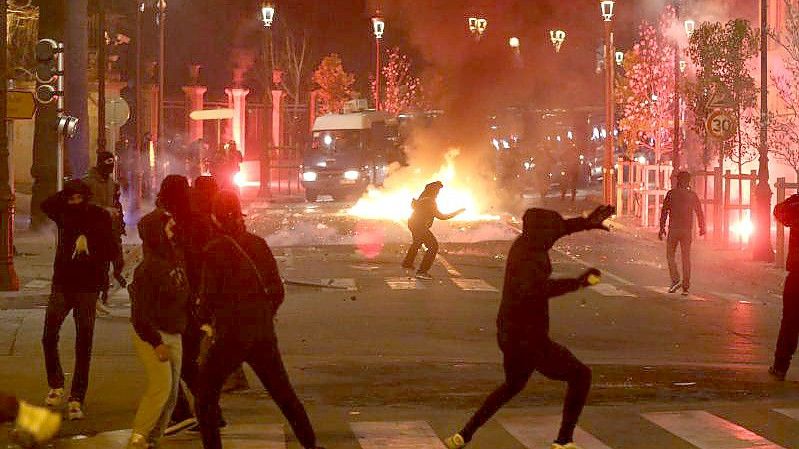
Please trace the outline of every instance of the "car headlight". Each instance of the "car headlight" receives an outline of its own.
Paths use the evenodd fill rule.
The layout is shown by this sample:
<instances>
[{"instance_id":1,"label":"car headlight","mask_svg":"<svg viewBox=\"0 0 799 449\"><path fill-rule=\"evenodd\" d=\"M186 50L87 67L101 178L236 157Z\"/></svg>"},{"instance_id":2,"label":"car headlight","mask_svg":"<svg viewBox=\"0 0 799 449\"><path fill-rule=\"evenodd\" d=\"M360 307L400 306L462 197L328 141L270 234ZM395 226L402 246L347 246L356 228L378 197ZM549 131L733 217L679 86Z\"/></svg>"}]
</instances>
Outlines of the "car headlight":
<instances>
[{"instance_id":1,"label":"car headlight","mask_svg":"<svg viewBox=\"0 0 799 449\"><path fill-rule=\"evenodd\" d=\"M349 171L345 171L343 175L346 180L354 181L360 178L360 172L356 170L347 170Z\"/></svg>"},{"instance_id":2,"label":"car headlight","mask_svg":"<svg viewBox=\"0 0 799 449\"><path fill-rule=\"evenodd\" d=\"M317 173L313 171L308 171L303 173L302 177L304 182L313 182L317 180Z\"/></svg>"}]
</instances>

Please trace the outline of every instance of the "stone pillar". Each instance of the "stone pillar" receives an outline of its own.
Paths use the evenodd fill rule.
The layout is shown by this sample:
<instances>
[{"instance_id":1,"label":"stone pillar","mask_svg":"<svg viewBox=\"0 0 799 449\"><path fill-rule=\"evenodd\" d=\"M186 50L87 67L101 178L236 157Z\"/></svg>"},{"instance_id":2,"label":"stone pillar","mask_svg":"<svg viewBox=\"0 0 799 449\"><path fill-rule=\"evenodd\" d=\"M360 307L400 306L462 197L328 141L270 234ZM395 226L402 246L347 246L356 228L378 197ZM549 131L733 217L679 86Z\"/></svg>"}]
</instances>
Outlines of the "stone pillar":
<instances>
[{"instance_id":1,"label":"stone pillar","mask_svg":"<svg viewBox=\"0 0 799 449\"><path fill-rule=\"evenodd\" d=\"M273 87L272 94L272 145L275 147L280 147L283 143L283 125L282 100L285 93L281 90ZM279 70L273 70L273 86L280 86L282 82L282 78L283 72Z\"/></svg>"},{"instance_id":2,"label":"stone pillar","mask_svg":"<svg viewBox=\"0 0 799 449\"><path fill-rule=\"evenodd\" d=\"M186 115L186 129L187 141L190 143L202 138L204 135L203 121L190 120L189 114L194 111L204 109L204 95L207 91L207 87L198 85L191 85L182 87L183 92L185 93Z\"/></svg>"},{"instance_id":3,"label":"stone pillar","mask_svg":"<svg viewBox=\"0 0 799 449\"><path fill-rule=\"evenodd\" d=\"M246 96L250 93L249 89L237 87L224 89L228 97L229 107L234 110L234 115L231 124L231 137L236 143L239 150L246 160L248 157L245 146L246 136Z\"/></svg>"}]
</instances>

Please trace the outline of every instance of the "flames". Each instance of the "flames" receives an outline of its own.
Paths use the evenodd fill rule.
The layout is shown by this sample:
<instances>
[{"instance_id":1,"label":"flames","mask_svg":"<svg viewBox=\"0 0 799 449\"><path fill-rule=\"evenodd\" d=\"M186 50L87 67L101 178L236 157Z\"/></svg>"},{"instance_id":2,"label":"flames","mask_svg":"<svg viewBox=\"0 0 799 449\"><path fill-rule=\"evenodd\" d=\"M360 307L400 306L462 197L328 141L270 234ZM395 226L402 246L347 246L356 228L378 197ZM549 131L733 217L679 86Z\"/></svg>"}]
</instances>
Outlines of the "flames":
<instances>
[{"instance_id":1,"label":"flames","mask_svg":"<svg viewBox=\"0 0 799 449\"><path fill-rule=\"evenodd\" d=\"M347 211L349 215L367 219L388 220L403 222L409 218L412 212L411 201L421 193L425 184L438 180L444 183L444 188L440 191L437 202L441 211L447 213L463 208L465 212L454 218L455 221L495 221L500 219L499 215L488 214L487 195L479 195L480 184L471 179L462 168L458 170L456 160L461 151L457 149L451 149L444 156L444 164L429 178L424 176L421 169L405 169L390 177L383 188L377 188L370 186L362 198L351 208Z\"/></svg>"}]
</instances>

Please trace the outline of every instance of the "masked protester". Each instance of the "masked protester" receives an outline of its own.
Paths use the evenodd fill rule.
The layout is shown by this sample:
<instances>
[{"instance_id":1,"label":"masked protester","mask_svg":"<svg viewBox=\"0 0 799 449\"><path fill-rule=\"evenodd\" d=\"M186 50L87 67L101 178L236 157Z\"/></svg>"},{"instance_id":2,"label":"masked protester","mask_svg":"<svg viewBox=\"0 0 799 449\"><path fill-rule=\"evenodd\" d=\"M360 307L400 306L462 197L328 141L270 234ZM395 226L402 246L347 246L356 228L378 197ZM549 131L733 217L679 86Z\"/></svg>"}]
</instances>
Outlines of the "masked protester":
<instances>
[{"instance_id":1,"label":"masked protester","mask_svg":"<svg viewBox=\"0 0 799 449\"><path fill-rule=\"evenodd\" d=\"M788 273L783 290L783 313L774 356L774 362L768 372L777 380L784 381L793 356L796 351L799 340L799 195L793 195L783 202L777 205L774 210L774 216L782 225L791 228L786 267Z\"/></svg>"},{"instance_id":2,"label":"masked protester","mask_svg":"<svg viewBox=\"0 0 799 449\"><path fill-rule=\"evenodd\" d=\"M122 249L122 237L125 233L124 215L120 197L120 186L113 178L116 158L111 152L98 152L96 167L91 168L88 175L84 178L84 182L89 186L92 194L90 203L105 209L111 216L113 233L117 247L118 256L112 262L114 276L121 287L125 287L127 283L122 274L124 267L124 259ZM97 311L100 316L109 315L109 310L105 307L108 303L109 280L106 272L106 280L105 287L101 292L101 300L98 304Z\"/></svg>"},{"instance_id":3,"label":"masked protester","mask_svg":"<svg viewBox=\"0 0 799 449\"><path fill-rule=\"evenodd\" d=\"M181 364L183 355L181 337L187 326L191 294L186 269L185 257L179 233L186 229L178 227L175 216L163 207L159 208L142 218L138 227L144 250L144 258L134 272L134 281L130 288L134 346L144 366L148 381L148 385L140 404L133 425L133 431L127 449L143 449L157 446L163 434L176 403L180 382ZM181 186L181 177L166 178L158 198L164 198L170 186Z\"/></svg>"},{"instance_id":4,"label":"masked protester","mask_svg":"<svg viewBox=\"0 0 799 449\"><path fill-rule=\"evenodd\" d=\"M11 434L13 443L23 448L34 448L52 439L59 430L62 418L60 413L54 412L45 408L34 406L13 396L0 392L0 424L7 422L15 421L15 427Z\"/></svg>"},{"instance_id":5,"label":"masked protester","mask_svg":"<svg viewBox=\"0 0 799 449\"><path fill-rule=\"evenodd\" d=\"M302 447L308 449L317 449L315 433L304 408L291 385L280 355L274 325L275 315L284 298L284 289L275 258L265 240L246 231L239 199L234 192L223 191L216 198L213 209L213 218L219 229L219 234L207 246L202 278L202 292L200 298L200 315L204 330L215 339L201 368L198 409L204 449L221 449L222 445L216 417L221 389L225 380L243 362L249 363L290 424Z\"/></svg>"},{"instance_id":6,"label":"masked protester","mask_svg":"<svg viewBox=\"0 0 799 449\"><path fill-rule=\"evenodd\" d=\"M466 210L462 209L449 214L445 214L439 211L436 201L439 193L444 186L439 180L426 185L420 197L412 201L413 212L408 222L408 226L412 234L413 241L402 264L402 268L413 269L418 251L423 244L427 249L416 275L417 279L432 280L429 270L432 266L438 251L438 241L430 230L435 218L448 221Z\"/></svg>"},{"instance_id":7,"label":"masked protester","mask_svg":"<svg viewBox=\"0 0 799 449\"><path fill-rule=\"evenodd\" d=\"M666 235L666 222L669 222L667 242L667 258L671 280L670 293L676 293L682 286L682 293L685 297L689 294L691 279L691 250L694 228L694 212L698 219L700 236L704 236L706 231L704 216L699 198L696 193L690 190L690 173L681 170L676 176L677 184L676 188L670 190L665 197L661 212L659 237L661 241ZM680 249L683 269L682 280L676 262L676 252L678 245Z\"/></svg>"},{"instance_id":8,"label":"masked protester","mask_svg":"<svg viewBox=\"0 0 799 449\"><path fill-rule=\"evenodd\" d=\"M523 218L523 233L512 245L508 256L501 304L497 320L499 346L504 356L505 382L490 395L461 431L445 440L448 449L459 449L465 447L479 428L483 425L505 404L522 391L533 372L537 370L549 379L568 382L560 430L552 449L577 449L573 442L573 433L590 389L591 371L566 348L552 341L549 336L549 299L598 283L600 272L591 268L575 279L551 279L552 266L548 252L557 240L572 233L595 229L609 230L602 223L615 212L611 206L601 206L586 218L563 219L557 212L543 209L528 209Z\"/></svg>"},{"instance_id":9,"label":"masked protester","mask_svg":"<svg viewBox=\"0 0 799 449\"><path fill-rule=\"evenodd\" d=\"M106 277L109 262L118 256L118 247L112 231L112 222L109 213L97 205L90 204L91 194L90 188L81 180L73 180L66 183L63 190L45 200L41 205L41 209L58 227L58 241L54 263L53 292L47 305L42 343L44 351L48 382L50 389L46 399L47 406L58 407L64 402L64 374L60 362L58 347L60 328L71 311L76 324L75 367L69 399L68 419L83 419L84 415L82 408L88 386L90 363L95 320L95 306L100 293L107 283Z\"/></svg>"}]
</instances>

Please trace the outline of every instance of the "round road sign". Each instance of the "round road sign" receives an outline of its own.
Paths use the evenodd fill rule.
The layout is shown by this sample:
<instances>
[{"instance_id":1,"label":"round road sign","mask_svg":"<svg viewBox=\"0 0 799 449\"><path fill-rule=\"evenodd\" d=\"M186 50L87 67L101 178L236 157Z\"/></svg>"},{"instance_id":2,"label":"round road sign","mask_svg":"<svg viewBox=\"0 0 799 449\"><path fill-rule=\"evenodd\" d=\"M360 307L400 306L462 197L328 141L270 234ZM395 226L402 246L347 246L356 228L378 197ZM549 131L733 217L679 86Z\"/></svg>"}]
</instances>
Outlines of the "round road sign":
<instances>
[{"instance_id":1,"label":"round road sign","mask_svg":"<svg viewBox=\"0 0 799 449\"><path fill-rule=\"evenodd\" d=\"M130 119L130 108L127 102L121 97L116 98L111 98L106 100L106 126L111 127L121 127Z\"/></svg>"},{"instance_id":2,"label":"round road sign","mask_svg":"<svg viewBox=\"0 0 799 449\"><path fill-rule=\"evenodd\" d=\"M721 110L716 110L709 115L705 125L709 136L715 139L723 141L731 139L735 134L737 130L737 125L731 114L727 111Z\"/></svg>"}]
</instances>

